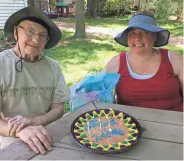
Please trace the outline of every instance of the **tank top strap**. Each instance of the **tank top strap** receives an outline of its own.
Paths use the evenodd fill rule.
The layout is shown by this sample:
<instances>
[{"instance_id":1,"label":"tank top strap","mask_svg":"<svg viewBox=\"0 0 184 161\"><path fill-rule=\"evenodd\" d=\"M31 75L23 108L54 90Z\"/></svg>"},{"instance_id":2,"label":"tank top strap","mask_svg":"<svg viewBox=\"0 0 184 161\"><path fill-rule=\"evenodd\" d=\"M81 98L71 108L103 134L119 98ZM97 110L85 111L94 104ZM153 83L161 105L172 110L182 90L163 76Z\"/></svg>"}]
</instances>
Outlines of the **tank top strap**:
<instances>
[{"instance_id":1,"label":"tank top strap","mask_svg":"<svg viewBox=\"0 0 184 161\"><path fill-rule=\"evenodd\" d=\"M168 56L168 49L165 49L161 48L160 50L159 48L161 55L161 63L159 71L162 73L167 73L174 74L173 68Z\"/></svg>"},{"instance_id":2,"label":"tank top strap","mask_svg":"<svg viewBox=\"0 0 184 161\"><path fill-rule=\"evenodd\" d=\"M119 55L120 59L119 65L119 69L118 73L122 75L123 74L127 73L128 71L126 59L126 52L123 52Z\"/></svg>"}]
</instances>

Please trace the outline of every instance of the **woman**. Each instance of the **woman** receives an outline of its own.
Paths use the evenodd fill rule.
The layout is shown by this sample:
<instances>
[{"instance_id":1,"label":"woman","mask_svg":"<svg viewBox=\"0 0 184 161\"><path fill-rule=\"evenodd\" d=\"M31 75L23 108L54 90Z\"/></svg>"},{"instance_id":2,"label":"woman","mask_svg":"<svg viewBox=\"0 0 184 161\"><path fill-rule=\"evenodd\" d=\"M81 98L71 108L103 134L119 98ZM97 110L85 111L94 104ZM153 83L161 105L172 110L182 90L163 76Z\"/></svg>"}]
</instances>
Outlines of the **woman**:
<instances>
[{"instance_id":1,"label":"woman","mask_svg":"<svg viewBox=\"0 0 184 161\"><path fill-rule=\"evenodd\" d=\"M107 65L106 70L108 72L115 72L121 75L120 79L116 87L117 99L118 103L126 105L144 107L158 109L179 111L183 111L183 103L182 99L183 89L183 67L182 56L177 53L170 51L166 49L152 48L155 47L160 47L168 44L169 35L170 35L169 31L157 26L157 23L154 17L148 13L144 12L132 16L126 29L115 37L115 40L120 44L124 46L128 46L131 50L120 54L111 59Z\"/></svg>"},{"instance_id":2,"label":"woman","mask_svg":"<svg viewBox=\"0 0 184 161\"><path fill-rule=\"evenodd\" d=\"M16 41L16 45L11 49L6 50L0 53L0 128L0 148L3 148L16 139L16 137L27 143L34 152L37 153L45 154L47 150L51 150L51 138L44 126L62 117L64 113L64 102L69 101L69 89L66 84L59 64L54 60L44 55L44 50L55 46L61 40L61 32L57 26L41 11L33 7L27 7L18 11L9 17L5 24L4 30L5 34L9 39L13 39Z\"/></svg>"}]
</instances>

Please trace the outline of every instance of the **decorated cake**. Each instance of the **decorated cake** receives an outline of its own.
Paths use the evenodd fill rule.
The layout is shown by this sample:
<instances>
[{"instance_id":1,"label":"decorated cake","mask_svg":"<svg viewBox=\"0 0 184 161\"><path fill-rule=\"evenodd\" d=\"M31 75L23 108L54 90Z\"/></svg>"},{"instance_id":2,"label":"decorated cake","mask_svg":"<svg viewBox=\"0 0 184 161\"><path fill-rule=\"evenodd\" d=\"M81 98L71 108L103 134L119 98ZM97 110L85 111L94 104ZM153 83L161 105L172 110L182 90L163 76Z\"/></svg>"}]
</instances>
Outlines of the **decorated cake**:
<instances>
[{"instance_id":1,"label":"decorated cake","mask_svg":"<svg viewBox=\"0 0 184 161\"><path fill-rule=\"evenodd\" d=\"M74 137L77 141L79 143L83 146L89 149L96 151L104 152L117 151L121 151L122 149L126 149L137 142L139 140L140 136L140 126L139 124L134 118L127 114L123 112L110 109L103 109L101 110L95 110L87 112L79 116L73 123L72 128L72 132Z\"/></svg>"}]
</instances>

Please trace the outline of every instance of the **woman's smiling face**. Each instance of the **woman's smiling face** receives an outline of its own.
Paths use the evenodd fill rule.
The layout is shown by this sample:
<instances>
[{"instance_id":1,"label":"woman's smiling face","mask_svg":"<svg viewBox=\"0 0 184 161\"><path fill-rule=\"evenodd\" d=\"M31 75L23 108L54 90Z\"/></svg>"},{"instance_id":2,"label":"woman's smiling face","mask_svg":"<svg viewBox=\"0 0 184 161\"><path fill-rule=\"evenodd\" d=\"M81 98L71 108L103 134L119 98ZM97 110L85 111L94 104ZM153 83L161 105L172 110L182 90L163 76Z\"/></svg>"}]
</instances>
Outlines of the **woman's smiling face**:
<instances>
[{"instance_id":1,"label":"woman's smiling face","mask_svg":"<svg viewBox=\"0 0 184 161\"><path fill-rule=\"evenodd\" d=\"M15 38L17 41L17 36L16 31L17 29L18 35L18 40L21 52L21 54L23 54L29 56L37 56L42 53L47 42L48 38L48 32L46 28L39 24L28 20L23 20L16 28L15 26L14 33Z\"/></svg>"},{"instance_id":2,"label":"woman's smiling face","mask_svg":"<svg viewBox=\"0 0 184 161\"><path fill-rule=\"evenodd\" d=\"M155 41L156 41L156 33L149 32L141 29L132 29L134 30L130 30L128 34L128 45L133 53L136 52L134 53L146 52L151 50L153 46Z\"/></svg>"}]
</instances>

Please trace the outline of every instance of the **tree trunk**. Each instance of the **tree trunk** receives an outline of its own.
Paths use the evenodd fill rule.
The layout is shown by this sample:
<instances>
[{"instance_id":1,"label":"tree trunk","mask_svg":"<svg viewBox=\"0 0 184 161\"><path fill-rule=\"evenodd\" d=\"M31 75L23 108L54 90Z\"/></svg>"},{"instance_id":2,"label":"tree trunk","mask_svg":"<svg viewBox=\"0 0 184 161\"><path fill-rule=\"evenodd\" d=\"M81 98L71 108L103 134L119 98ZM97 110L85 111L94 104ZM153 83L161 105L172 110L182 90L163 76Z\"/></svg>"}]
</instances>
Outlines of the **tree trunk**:
<instances>
[{"instance_id":1,"label":"tree trunk","mask_svg":"<svg viewBox=\"0 0 184 161\"><path fill-rule=\"evenodd\" d=\"M86 37L85 26L85 20L84 5L84 0L77 0L76 3L76 25L74 37L81 38L82 38Z\"/></svg>"},{"instance_id":2,"label":"tree trunk","mask_svg":"<svg viewBox=\"0 0 184 161\"><path fill-rule=\"evenodd\" d=\"M28 6L31 7L35 7L35 5L34 0L27 0Z\"/></svg>"},{"instance_id":3,"label":"tree trunk","mask_svg":"<svg viewBox=\"0 0 184 161\"><path fill-rule=\"evenodd\" d=\"M97 0L87 0L87 17L92 18L96 18L97 16Z\"/></svg>"},{"instance_id":4,"label":"tree trunk","mask_svg":"<svg viewBox=\"0 0 184 161\"><path fill-rule=\"evenodd\" d=\"M39 0L39 4L40 10L42 9L41 2L41 0Z\"/></svg>"},{"instance_id":5,"label":"tree trunk","mask_svg":"<svg viewBox=\"0 0 184 161\"><path fill-rule=\"evenodd\" d=\"M183 20L182 19L182 12L183 8L181 6L180 8L178 7L176 12L177 18L176 20L179 21Z\"/></svg>"}]
</instances>

